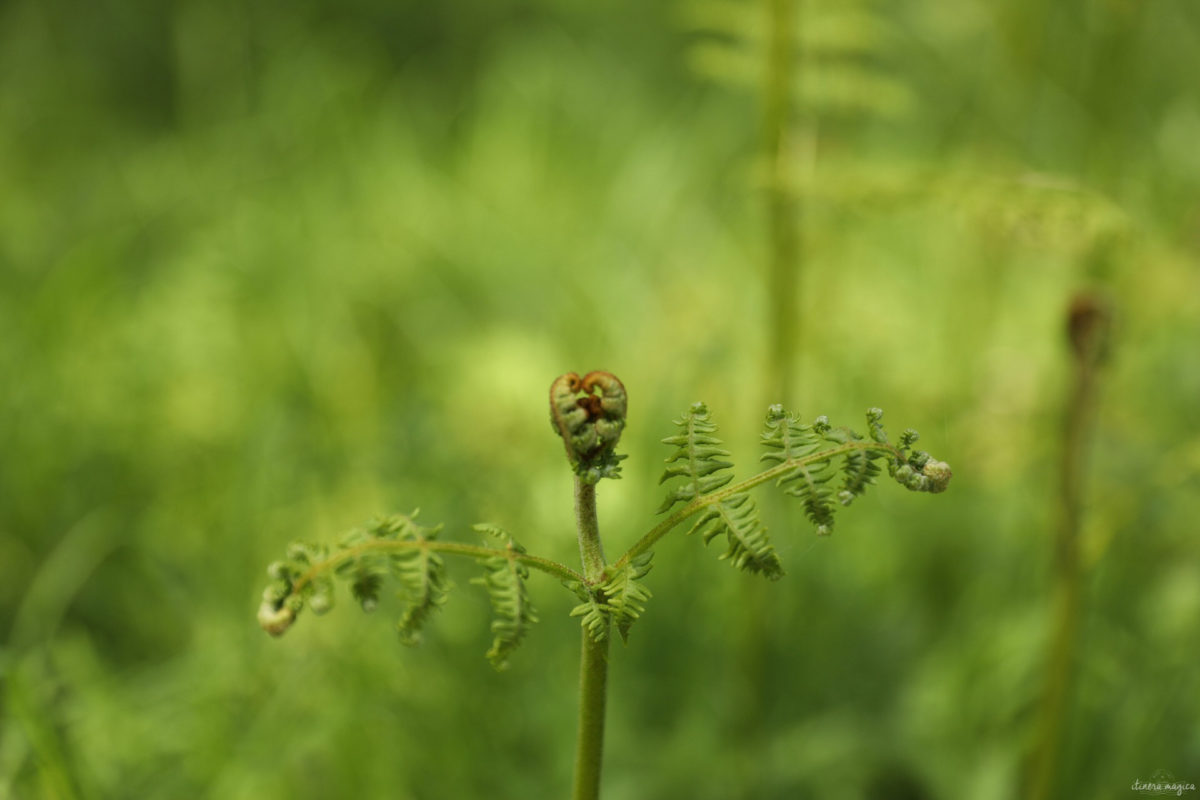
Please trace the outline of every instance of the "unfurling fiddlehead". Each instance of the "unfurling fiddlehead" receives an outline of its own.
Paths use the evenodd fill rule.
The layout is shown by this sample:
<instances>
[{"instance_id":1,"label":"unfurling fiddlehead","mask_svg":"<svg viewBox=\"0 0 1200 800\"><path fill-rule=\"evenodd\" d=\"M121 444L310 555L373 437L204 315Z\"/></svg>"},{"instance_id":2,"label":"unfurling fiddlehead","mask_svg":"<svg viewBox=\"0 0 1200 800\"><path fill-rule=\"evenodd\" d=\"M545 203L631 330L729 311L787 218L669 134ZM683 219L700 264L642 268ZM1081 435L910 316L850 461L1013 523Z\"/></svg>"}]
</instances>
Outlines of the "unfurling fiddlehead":
<instances>
[{"instance_id":1,"label":"unfurling fiddlehead","mask_svg":"<svg viewBox=\"0 0 1200 800\"><path fill-rule=\"evenodd\" d=\"M551 425L563 440L568 458L577 474L587 483L595 484L602 478L618 478L620 469L619 462L625 457L615 454L615 448L624 428L627 409L627 396L623 384L612 374L601 371L594 371L581 378L575 373L565 374L554 381L550 390Z\"/></svg>"}]
</instances>

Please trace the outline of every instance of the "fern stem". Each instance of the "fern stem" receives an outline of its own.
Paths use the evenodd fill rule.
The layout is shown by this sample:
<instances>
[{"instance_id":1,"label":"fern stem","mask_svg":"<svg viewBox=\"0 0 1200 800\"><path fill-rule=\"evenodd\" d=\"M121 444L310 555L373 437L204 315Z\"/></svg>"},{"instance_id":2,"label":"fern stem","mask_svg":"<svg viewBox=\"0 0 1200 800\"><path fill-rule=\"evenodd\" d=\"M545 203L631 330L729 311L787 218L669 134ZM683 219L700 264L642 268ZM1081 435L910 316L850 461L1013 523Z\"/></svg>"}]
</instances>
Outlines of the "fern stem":
<instances>
[{"instance_id":1,"label":"fern stem","mask_svg":"<svg viewBox=\"0 0 1200 800\"><path fill-rule=\"evenodd\" d=\"M323 573L346 561L351 560L367 552L394 552L415 549L466 556L477 559L493 557L512 559L562 580L584 582L584 576L558 562L532 555L456 542L422 541L409 541L385 539L377 539L340 551L330 557L315 564L294 582L291 593L295 594Z\"/></svg>"},{"instance_id":2,"label":"fern stem","mask_svg":"<svg viewBox=\"0 0 1200 800\"><path fill-rule=\"evenodd\" d=\"M634 558L651 550L658 541L680 523L710 506L788 473L796 468L831 459L845 453L860 450L866 451L873 450L887 453L896 457L902 456L900 450L892 445L869 441L852 441L827 450L817 452L801 457L784 460L775 466L741 482L729 485L719 490L695 499L672 514L644 535L614 563L614 569L621 569Z\"/></svg>"},{"instance_id":3,"label":"fern stem","mask_svg":"<svg viewBox=\"0 0 1200 800\"><path fill-rule=\"evenodd\" d=\"M605 621L602 637L583 629L581 650L579 730L577 744L573 800L598 800L601 776L606 703L609 636L609 623ZM599 534L595 500L595 484L584 482L578 475L575 480L575 507L581 558L586 582L592 586L603 581L605 562Z\"/></svg>"},{"instance_id":4,"label":"fern stem","mask_svg":"<svg viewBox=\"0 0 1200 800\"><path fill-rule=\"evenodd\" d=\"M1047 800L1056 794L1065 724L1070 708L1083 599L1083 569L1080 552L1079 535L1082 518L1083 476L1086 452L1095 405L1097 375L1102 357L1108 320L1106 310L1086 295L1075 300L1069 316L1069 327L1075 358L1073 383L1065 411L1060 469L1060 505L1054 557L1054 619L1030 777L1029 800Z\"/></svg>"},{"instance_id":5,"label":"fern stem","mask_svg":"<svg viewBox=\"0 0 1200 800\"><path fill-rule=\"evenodd\" d=\"M602 762L607 686L609 631L598 641L585 629L582 633L579 732L576 755L576 765L573 800L597 800L599 796Z\"/></svg>"},{"instance_id":6,"label":"fern stem","mask_svg":"<svg viewBox=\"0 0 1200 800\"><path fill-rule=\"evenodd\" d=\"M790 110L793 96L796 11L796 0L771 0L767 5L769 40L765 77L763 117L764 150L769 166L767 197L770 245L769 264L770 318L770 375L774 376L771 396L789 406L794 378L798 321L797 296L799 279L800 234L798 224L800 209L791 172L788 136Z\"/></svg>"},{"instance_id":7,"label":"fern stem","mask_svg":"<svg viewBox=\"0 0 1200 800\"><path fill-rule=\"evenodd\" d=\"M585 482L581 477L575 476L575 508L578 538L584 577L589 585L602 582L605 566L605 560L598 528L595 494L596 484Z\"/></svg>"}]
</instances>

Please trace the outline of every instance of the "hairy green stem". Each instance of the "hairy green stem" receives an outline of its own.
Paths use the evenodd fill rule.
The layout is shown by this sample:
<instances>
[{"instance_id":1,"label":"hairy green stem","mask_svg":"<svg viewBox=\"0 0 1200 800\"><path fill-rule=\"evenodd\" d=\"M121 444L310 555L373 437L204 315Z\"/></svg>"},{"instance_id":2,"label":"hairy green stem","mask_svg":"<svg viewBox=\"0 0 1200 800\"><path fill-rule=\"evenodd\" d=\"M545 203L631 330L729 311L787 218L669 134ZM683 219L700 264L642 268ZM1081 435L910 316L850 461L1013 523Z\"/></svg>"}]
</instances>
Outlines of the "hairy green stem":
<instances>
[{"instance_id":1,"label":"hairy green stem","mask_svg":"<svg viewBox=\"0 0 1200 800\"><path fill-rule=\"evenodd\" d=\"M607 684L609 629L606 621L602 637L593 636L586 628L582 633L580 681L579 733L577 743L573 800L598 800L601 779ZM575 477L575 506L579 543L585 579L590 586L603 582L605 560L600 539L596 512L595 485Z\"/></svg>"},{"instance_id":2,"label":"hairy green stem","mask_svg":"<svg viewBox=\"0 0 1200 800\"><path fill-rule=\"evenodd\" d=\"M892 445L868 441L853 441L828 450L820 451L798 458L788 459L748 479L695 499L673 513L644 535L614 563L614 568L621 569L634 558L652 549L656 542L672 530L678 524L709 506L781 476L801 466L828 460L842 454L856 450L874 450L884 452L897 457L901 455L900 450Z\"/></svg>"},{"instance_id":3,"label":"hairy green stem","mask_svg":"<svg viewBox=\"0 0 1200 800\"><path fill-rule=\"evenodd\" d=\"M606 564L598 528L595 493L595 484L586 482L577 475L575 481L575 513L581 559L584 577L589 585L601 582Z\"/></svg>"},{"instance_id":4,"label":"hairy green stem","mask_svg":"<svg viewBox=\"0 0 1200 800\"><path fill-rule=\"evenodd\" d=\"M576 753L576 765L573 800L598 800L601 778L606 703L609 635L606 629L604 639L597 641L584 629L582 636L579 731Z\"/></svg>"}]
</instances>

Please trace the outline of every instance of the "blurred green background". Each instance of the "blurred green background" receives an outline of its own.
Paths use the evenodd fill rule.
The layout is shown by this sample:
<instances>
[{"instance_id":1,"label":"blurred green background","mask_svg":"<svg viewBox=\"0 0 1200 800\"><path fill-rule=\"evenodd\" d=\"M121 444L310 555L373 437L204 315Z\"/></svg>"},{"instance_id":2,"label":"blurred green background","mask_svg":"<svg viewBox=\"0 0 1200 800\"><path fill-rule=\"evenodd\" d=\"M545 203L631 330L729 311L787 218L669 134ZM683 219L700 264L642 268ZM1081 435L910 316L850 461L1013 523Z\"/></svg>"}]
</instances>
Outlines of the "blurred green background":
<instances>
[{"instance_id":1,"label":"blurred green background","mask_svg":"<svg viewBox=\"0 0 1200 800\"><path fill-rule=\"evenodd\" d=\"M650 528L670 420L698 398L709 402L744 473L755 468L755 438L772 384L763 116L768 7L756 3L500 0L437 3L189 0L6 0L0 17L0 798L543 798L566 796L573 752L578 636L572 598L550 580L531 581L542 622L502 675L484 661L490 612L470 564L451 564L458 588L417 650L395 643L392 607L364 616L348 602L272 641L254 623L266 565L293 539L326 539L379 513L415 509L462 540L479 519L503 524L534 552L574 562L570 477L547 421L546 386L563 371L613 370L631 394L625 480L600 486L600 517L611 555ZM1101 379L1086 485L1084 614L1058 797L1124 798L1159 769L1200 784L1200 268L1200 8L1186 0L804 2L798 8L794 84L785 147L800 243L793 399L801 413L861 427L863 408L882 405L894 435L910 424L957 475L947 495L910 495L888 482L841 515L834 537L817 540L795 505L763 503L789 576L764 588L678 533L657 547L652 605L612 660L606 798L866 798L984 800L1020 797L1046 662L1062 419L1071 379L1063 312L1079 288L1103 291L1117 311L1111 360Z\"/></svg>"}]
</instances>

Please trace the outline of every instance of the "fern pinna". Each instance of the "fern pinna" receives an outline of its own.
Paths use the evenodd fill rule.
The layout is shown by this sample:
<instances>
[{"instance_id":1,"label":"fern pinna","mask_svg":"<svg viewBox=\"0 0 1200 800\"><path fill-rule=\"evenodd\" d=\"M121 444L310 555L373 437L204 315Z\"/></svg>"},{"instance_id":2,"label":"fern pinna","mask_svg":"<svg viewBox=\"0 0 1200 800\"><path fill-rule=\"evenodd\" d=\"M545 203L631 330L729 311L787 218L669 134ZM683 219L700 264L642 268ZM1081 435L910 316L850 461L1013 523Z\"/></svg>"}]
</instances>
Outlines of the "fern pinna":
<instances>
[{"instance_id":1,"label":"fern pinna","mask_svg":"<svg viewBox=\"0 0 1200 800\"><path fill-rule=\"evenodd\" d=\"M732 455L722 448L706 406L698 402L680 419L675 421L681 432L662 441L676 448L667 459L668 465L659 483L682 477L668 493L658 512L663 513L677 504L687 505L702 498L710 497L733 480L732 462L724 460ZM783 574L782 566L768 539L753 498L746 492L739 492L715 500L700 512L689 533L700 532L706 544L724 532L729 547L722 558L729 559L735 567L775 579Z\"/></svg>"},{"instance_id":2,"label":"fern pinna","mask_svg":"<svg viewBox=\"0 0 1200 800\"><path fill-rule=\"evenodd\" d=\"M762 436L764 468L736 483L730 452L724 448L707 406L697 402L675 422L677 432L662 441L671 448L661 482L669 485L658 513L667 515L610 564L603 555L596 514L595 487L602 478L619 478L622 455L615 453L625 422L629 402L623 384L608 372L592 372L582 377L570 372L553 381L550 392L550 423L563 442L575 479L575 505L582 569L528 553L508 532L491 523L474 526L489 544L475 544L438 539L442 527L418 524L417 514L384 516L327 544L291 544L285 559L271 564L258 616L261 626L276 637L289 629L303 608L319 615L332 609L335 581L343 581L364 611L375 609L385 582L393 580L404 603L397 629L402 643L416 644L426 623L446 601L445 555L466 556L481 565L484 574L470 582L486 590L495 616L487 659L502 670L538 618L525 584L532 570L553 576L579 598L570 614L581 618L582 632L580 733L574 797L578 800L598 797L608 645L613 627L624 641L652 597L644 582L657 541L686 521L706 544L723 536L725 560L738 569L774 580L784 573L750 491L769 482L796 499L819 536L831 533L836 510L863 494L884 471L910 491L944 492L952 475L947 464L913 448L918 434L907 429L896 444L889 443L878 408L867 411L867 437L850 429L834 427L823 415L807 425L778 405L768 409Z\"/></svg>"}]
</instances>

